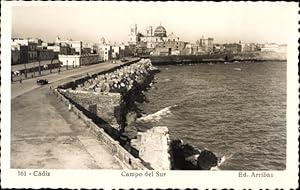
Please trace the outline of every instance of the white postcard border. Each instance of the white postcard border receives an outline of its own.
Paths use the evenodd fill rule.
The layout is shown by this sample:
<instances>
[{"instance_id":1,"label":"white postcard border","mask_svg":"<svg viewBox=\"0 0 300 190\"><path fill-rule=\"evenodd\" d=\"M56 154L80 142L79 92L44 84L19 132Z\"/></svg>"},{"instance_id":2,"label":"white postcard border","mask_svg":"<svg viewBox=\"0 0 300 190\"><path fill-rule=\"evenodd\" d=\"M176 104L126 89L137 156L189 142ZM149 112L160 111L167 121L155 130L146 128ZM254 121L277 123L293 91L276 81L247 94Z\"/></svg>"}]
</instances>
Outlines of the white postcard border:
<instances>
[{"instance_id":1,"label":"white postcard border","mask_svg":"<svg viewBox=\"0 0 300 190\"><path fill-rule=\"evenodd\" d=\"M10 117L11 113L10 106L11 89L10 82L10 51L11 29L11 6L23 4L29 5L29 2L2 2L1 13L2 13L1 24L1 63L1 74L2 78L1 95L1 173L1 186L4 188L40 188L44 187L55 188L133 188L183 188L187 187L194 188L233 188L237 189L242 188L272 188L296 188L298 179L298 138L299 134L298 129L298 107L299 103L298 96L298 57L297 44L298 37L297 24L299 19L297 3L294 3L295 8L295 12L291 12L291 24L288 47L287 86L287 153L286 170L280 171L153 171L156 172L165 172L167 177L146 177L144 174L147 171L130 171L137 173L143 173L142 177L122 177L122 170L30 170L26 170L10 169ZM239 172L245 172L251 176L252 172L259 173L271 173L274 177L239 177ZM30 5L34 4L39 5L48 3L58 5L79 5L84 2L30 2ZM46 171L50 173L50 176L33 176L34 171ZM18 171L25 171L28 176L18 176Z\"/></svg>"}]
</instances>

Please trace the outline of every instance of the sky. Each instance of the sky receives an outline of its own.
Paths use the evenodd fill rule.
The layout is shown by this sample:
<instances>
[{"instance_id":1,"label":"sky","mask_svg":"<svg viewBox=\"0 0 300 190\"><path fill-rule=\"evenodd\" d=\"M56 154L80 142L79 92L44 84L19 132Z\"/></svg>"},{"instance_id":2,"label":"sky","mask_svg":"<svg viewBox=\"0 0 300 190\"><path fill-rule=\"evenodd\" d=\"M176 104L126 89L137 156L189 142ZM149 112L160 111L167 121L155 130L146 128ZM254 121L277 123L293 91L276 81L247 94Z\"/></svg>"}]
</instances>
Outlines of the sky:
<instances>
[{"instance_id":1,"label":"sky","mask_svg":"<svg viewBox=\"0 0 300 190\"><path fill-rule=\"evenodd\" d=\"M66 39L80 40L88 43L93 42L97 42L103 37L113 42L128 42L128 36L130 32L130 26L137 23L138 29L141 33L145 33L146 26L151 25L154 29L161 24L166 28L168 35L172 32L182 40L194 43L198 39L202 37L212 37L216 43L231 43L241 41L245 43L263 43L268 42L283 43L287 43L288 31L291 25L290 18L295 16L298 10L297 3L278 2L274 3L270 2L266 3L246 2L233 3L223 2L219 3L211 2L119 2L63 2L59 3L47 2L23 2L23 5L16 3L12 9L12 37L18 37L23 38L32 37L36 37L46 41L54 41L57 36Z\"/></svg>"}]
</instances>

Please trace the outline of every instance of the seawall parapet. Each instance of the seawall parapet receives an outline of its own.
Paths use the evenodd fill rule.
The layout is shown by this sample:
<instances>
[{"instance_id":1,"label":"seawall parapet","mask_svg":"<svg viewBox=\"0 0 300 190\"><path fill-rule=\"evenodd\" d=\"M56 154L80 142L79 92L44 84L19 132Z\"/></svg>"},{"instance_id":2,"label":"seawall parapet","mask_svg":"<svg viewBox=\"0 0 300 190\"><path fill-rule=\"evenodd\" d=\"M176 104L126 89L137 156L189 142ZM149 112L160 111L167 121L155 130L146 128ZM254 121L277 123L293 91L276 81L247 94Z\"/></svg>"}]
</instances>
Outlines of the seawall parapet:
<instances>
[{"instance_id":1,"label":"seawall parapet","mask_svg":"<svg viewBox=\"0 0 300 190\"><path fill-rule=\"evenodd\" d=\"M142 160L138 158L136 158L123 148L118 141L115 140L111 137L101 128L92 121L88 116L84 114L84 112L75 105L68 99L63 95L60 93L60 89L53 89L53 92L62 103L69 108L69 110L74 112L78 117L82 119L91 130L97 137L98 140L106 144L107 148L111 151L112 155L114 155L123 163L126 168L130 169L145 170L152 169L152 167L150 166Z\"/></svg>"},{"instance_id":2,"label":"seawall parapet","mask_svg":"<svg viewBox=\"0 0 300 190\"><path fill-rule=\"evenodd\" d=\"M148 57L154 65L159 65L180 64L201 63L215 63L232 62L237 61L242 62L247 61L254 61L258 62L269 61L285 61L287 60L286 53L276 52L263 52L259 51L257 52L252 52L238 53L232 54L228 53L220 54L214 54L192 55L178 55L156 56L150 56Z\"/></svg>"}]
</instances>

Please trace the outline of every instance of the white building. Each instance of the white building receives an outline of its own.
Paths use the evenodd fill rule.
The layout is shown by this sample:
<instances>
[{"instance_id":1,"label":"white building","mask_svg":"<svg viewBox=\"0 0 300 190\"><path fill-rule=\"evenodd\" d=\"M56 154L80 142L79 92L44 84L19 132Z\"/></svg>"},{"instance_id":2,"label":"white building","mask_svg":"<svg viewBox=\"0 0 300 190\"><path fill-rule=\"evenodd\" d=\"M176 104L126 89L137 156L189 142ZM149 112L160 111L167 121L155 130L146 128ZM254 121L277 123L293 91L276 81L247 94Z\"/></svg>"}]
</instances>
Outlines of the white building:
<instances>
[{"instance_id":1,"label":"white building","mask_svg":"<svg viewBox=\"0 0 300 190\"><path fill-rule=\"evenodd\" d=\"M112 46L110 45L99 45L98 48L98 53L101 60L106 61L110 60L112 57Z\"/></svg>"},{"instance_id":2,"label":"white building","mask_svg":"<svg viewBox=\"0 0 300 190\"><path fill-rule=\"evenodd\" d=\"M60 46L59 45L56 45L52 46L47 46L48 51L49 50L53 50L55 52L59 53L60 51Z\"/></svg>"},{"instance_id":3,"label":"white building","mask_svg":"<svg viewBox=\"0 0 300 190\"><path fill-rule=\"evenodd\" d=\"M78 67L83 65L87 65L94 64L99 62L99 55L97 54L90 54L88 55L58 55L58 58L59 60L62 64L64 66Z\"/></svg>"},{"instance_id":4,"label":"white building","mask_svg":"<svg viewBox=\"0 0 300 190\"><path fill-rule=\"evenodd\" d=\"M261 47L261 51L271 51L275 52L286 53L287 49L287 45L286 44L278 45L280 44L271 43L267 43L262 46L264 47Z\"/></svg>"},{"instance_id":5,"label":"white building","mask_svg":"<svg viewBox=\"0 0 300 190\"><path fill-rule=\"evenodd\" d=\"M76 54L81 55L82 51L82 41L73 41L72 39L62 40L58 37L57 37L55 41L56 44L60 44L64 43L69 45L70 47L75 49Z\"/></svg>"},{"instance_id":6,"label":"white building","mask_svg":"<svg viewBox=\"0 0 300 190\"><path fill-rule=\"evenodd\" d=\"M112 58L115 59L119 59L120 57L120 55L121 51L120 53L121 49L120 46L115 46L117 45L113 46L112 47Z\"/></svg>"}]
</instances>

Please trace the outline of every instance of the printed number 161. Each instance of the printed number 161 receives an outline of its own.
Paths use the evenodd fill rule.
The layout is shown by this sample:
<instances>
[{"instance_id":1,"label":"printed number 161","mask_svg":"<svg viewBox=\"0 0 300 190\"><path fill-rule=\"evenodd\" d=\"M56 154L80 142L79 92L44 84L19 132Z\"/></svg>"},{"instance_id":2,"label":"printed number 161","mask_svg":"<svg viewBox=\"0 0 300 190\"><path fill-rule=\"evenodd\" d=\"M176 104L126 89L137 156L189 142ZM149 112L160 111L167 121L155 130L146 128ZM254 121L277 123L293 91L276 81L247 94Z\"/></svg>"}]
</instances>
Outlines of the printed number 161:
<instances>
[{"instance_id":1,"label":"printed number 161","mask_svg":"<svg viewBox=\"0 0 300 190\"><path fill-rule=\"evenodd\" d=\"M18 171L18 176L26 176L26 171Z\"/></svg>"}]
</instances>

